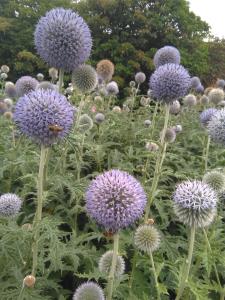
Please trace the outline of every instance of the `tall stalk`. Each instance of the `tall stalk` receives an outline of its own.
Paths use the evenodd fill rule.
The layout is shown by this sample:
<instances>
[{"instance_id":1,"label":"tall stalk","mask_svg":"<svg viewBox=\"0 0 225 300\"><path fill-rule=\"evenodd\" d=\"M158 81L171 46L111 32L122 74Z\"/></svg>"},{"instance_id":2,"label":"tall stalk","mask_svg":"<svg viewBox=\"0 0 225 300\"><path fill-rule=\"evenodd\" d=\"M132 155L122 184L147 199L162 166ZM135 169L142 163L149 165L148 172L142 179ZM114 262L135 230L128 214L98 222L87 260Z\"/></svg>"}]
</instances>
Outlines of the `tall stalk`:
<instances>
[{"instance_id":1,"label":"tall stalk","mask_svg":"<svg viewBox=\"0 0 225 300\"><path fill-rule=\"evenodd\" d=\"M113 290L115 274L116 269L117 259L119 247L119 233L115 233L114 236L114 241L113 254L111 266L108 278L107 296L107 300L112 300Z\"/></svg>"},{"instance_id":2,"label":"tall stalk","mask_svg":"<svg viewBox=\"0 0 225 300\"><path fill-rule=\"evenodd\" d=\"M153 257L152 252L151 250L149 254L150 258L151 264L153 272L155 283L157 294L157 300L160 300L161 299L160 295L159 286L158 282L157 275L156 271Z\"/></svg>"},{"instance_id":3,"label":"tall stalk","mask_svg":"<svg viewBox=\"0 0 225 300\"><path fill-rule=\"evenodd\" d=\"M39 228L42 217L43 197L44 178L44 174L46 158L48 152L48 148L47 148L43 145L41 145L41 152L40 157L39 170L37 184L37 206L33 224L34 235L32 248L33 254L32 275L35 276L37 270L38 258L38 243L40 236L40 228Z\"/></svg>"},{"instance_id":4,"label":"tall stalk","mask_svg":"<svg viewBox=\"0 0 225 300\"><path fill-rule=\"evenodd\" d=\"M206 172L208 168L209 151L210 146L210 142L211 140L209 135L208 134L207 141L205 150L204 159L204 171Z\"/></svg>"},{"instance_id":5,"label":"tall stalk","mask_svg":"<svg viewBox=\"0 0 225 300\"><path fill-rule=\"evenodd\" d=\"M150 192L150 197L148 201L145 213L145 216L144 220L147 221L149 214L151 205L152 205L154 198L155 192L157 188L163 162L166 154L167 142L165 142L165 136L169 121L169 105L166 105L165 112L164 124L163 129L161 136L161 148L158 154L156 162L152 184Z\"/></svg>"},{"instance_id":6,"label":"tall stalk","mask_svg":"<svg viewBox=\"0 0 225 300\"><path fill-rule=\"evenodd\" d=\"M59 72L59 92L62 93L63 81L64 74L64 70L62 69L60 69Z\"/></svg>"},{"instance_id":7,"label":"tall stalk","mask_svg":"<svg viewBox=\"0 0 225 300\"><path fill-rule=\"evenodd\" d=\"M191 227L190 232L189 247L187 260L186 260L182 270L181 280L179 286L177 295L175 300L177 300L181 299L183 293L187 283L189 275L191 265L192 261L193 251L194 247L195 235L196 228L194 223Z\"/></svg>"}]
</instances>

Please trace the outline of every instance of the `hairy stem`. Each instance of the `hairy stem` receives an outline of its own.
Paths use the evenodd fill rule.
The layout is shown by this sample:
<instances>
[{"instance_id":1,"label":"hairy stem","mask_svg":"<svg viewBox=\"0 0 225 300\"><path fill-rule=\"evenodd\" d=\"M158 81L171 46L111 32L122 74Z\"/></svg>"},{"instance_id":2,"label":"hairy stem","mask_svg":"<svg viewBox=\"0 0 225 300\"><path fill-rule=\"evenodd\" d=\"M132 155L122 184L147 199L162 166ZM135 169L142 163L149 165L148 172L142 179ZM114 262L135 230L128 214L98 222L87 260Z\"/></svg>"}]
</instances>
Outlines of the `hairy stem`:
<instances>
[{"instance_id":1,"label":"hairy stem","mask_svg":"<svg viewBox=\"0 0 225 300\"><path fill-rule=\"evenodd\" d=\"M116 266L117 262L118 251L119 247L119 233L115 233L114 236L114 242L113 253L112 262L109 274L108 279L107 296L108 294L107 300L111 300L112 299L113 291L114 282Z\"/></svg>"},{"instance_id":2,"label":"hairy stem","mask_svg":"<svg viewBox=\"0 0 225 300\"><path fill-rule=\"evenodd\" d=\"M188 280L190 269L192 261L193 251L194 247L195 235L196 228L194 223L191 227L190 231L189 248L188 253L188 257L186 261L183 269L182 272L181 280L179 286L177 295L175 300L177 300L181 299L183 293Z\"/></svg>"},{"instance_id":3,"label":"hairy stem","mask_svg":"<svg viewBox=\"0 0 225 300\"><path fill-rule=\"evenodd\" d=\"M153 257L152 252L153 251L150 251L149 256L150 256L151 264L153 272L155 283L157 294L157 299L159 300L161 299L160 294L158 281L156 271Z\"/></svg>"},{"instance_id":4,"label":"hairy stem","mask_svg":"<svg viewBox=\"0 0 225 300\"><path fill-rule=\"evenodd\" d=\"M49 149L42 145L41 148L41 153L40 157L39 170L37 184L37 205L35 217L33 223L34 237L32 249L33 251L32 275L35 276L37 268L38 260L38 241L40 237L39 227L42 217L43 196L44 176L44 171L45 167L46 157L48 150Z\"/></svg>"}]
</instances>

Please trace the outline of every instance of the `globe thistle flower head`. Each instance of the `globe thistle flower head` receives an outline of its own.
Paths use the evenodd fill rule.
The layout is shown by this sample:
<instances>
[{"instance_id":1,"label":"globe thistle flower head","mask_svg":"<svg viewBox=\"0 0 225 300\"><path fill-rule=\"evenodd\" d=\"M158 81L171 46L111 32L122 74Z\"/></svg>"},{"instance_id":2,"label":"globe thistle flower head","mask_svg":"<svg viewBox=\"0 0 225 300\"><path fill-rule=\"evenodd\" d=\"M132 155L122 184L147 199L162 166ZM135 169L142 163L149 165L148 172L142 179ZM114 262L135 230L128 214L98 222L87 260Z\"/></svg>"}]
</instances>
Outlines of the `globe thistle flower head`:
<instances>
[{"instance_id":1,"label":"globe thistle flower head","mask_svg":"<svg viewBox=\"0 0 225 300\"><path fill-rule=\"evenodd\" d=\"M20 97L24 95L29 93L30 92L35 90L39 83L36 79L30 76L24 76L22 77L16 81L15 88L16 86L16 93L18 97Z\"/></svg>"},{"instance_id":2,"label":"globe thistle flower head","mask_svg":"<svg viewBox=\"0 0 225 300\"><path fill-rule=\"evenodd\" d=\"M118 106L114 106L112 110L113 112L117 113L121 113L121 108Z\"/></svg>"},{"instance_id":3,"label":"globe thistle flower head","mask_svg":"<svg viewBox=\"0 0 225 300\"><path fill-rule=\"evenodd\" d=\"M135 74L135 80L137 84L141 84L146 80L146 76L143 72L139 72Z\"/></svg>"},{"instance_id":4,"label":"globe thistle flower head","mask_svg":"<svg viewBox=\"0 0 225 300\"><path fill-rule=\"evenodd\" d=\"M151 98L153 97L153 91L150 89L148 89L147 94L148 97Z\"/></svg>"},{"instance_id":5,"label":"globe thistle flower head","mask_svg":"<svg viewBox=\"0 0 225 300\"><path fill-rule=\"evenodd\" d=\"M7 65L2 65L0 70L1 70L2 73L7 73L5 74L9 73L10 69Z\"/></svg>"},{"instance_id":6,"label":"globe thistle flower head","mask_svg":"<svg viewBox=\"0 0 225 300\"><path fill-rule=\"evenodd\" d=\"M16 90L15 86L13 82L12 82L9 81L5 83L5 93L8 97L15 98L16 96Z\"/></svg>"},{"instance_id":7,"label":"globe thistle flower head","mask_svg":"<svg viewBox=\"0 0 225 300\"><path fill-rule=\"evenodd\" d=\"M208 132L212 140L216 143L220 144L225 145L225 108L218 110L214 113L209 121L207 126Z\"/></svg>"},{"instance_id":8,"label":"globe thistle flower head","mask_svg":"<svg viewBox=\"0 0 225 300\"><path fill-rule=\"evenodd\" d=\"M53 79L51 80L56 81L58 78L58 70L55 68L53 67L49 69L49 76Z\"/></svg>"},{"instance_id":9,"label":"globe thistle flower head","mask_svg":"<svg viewBox=\"0 0 225 300\"><path fill-rule=\"evenodd\" d=\"M196 105L197 104L197 100L195 95L191 94L189 94L184 97L184 101L183 101L185 106L191 107Z\"/></svg>"},{"instance_id":10,"label":"globe thistle flower head","mask_svg":"<svg viewBox=\"0 0 225 300\"><path fill-rule=\"evenodd\" d=\"M43 81L44 79L44 75L42 73L38 73L37 76L37 80L39 81Z\"/></svg>"},{"instance_id":11,"label":"globe thistle flower head","mask_svg":"<svg viewBox=\"0 0 225 300\"><path fill-rule=\"evenodd\" d=\"M219 88L215 88L211 90L208 95L210 102L211 102L216 105L220 102L224 100L225 95L223 90Z\"/></svg>"},{"instance_id":12,"label":"globe thistle flower head","mask_svg":"<svg viewBox=\"0 0 225 300\"><path fill-rule=\"evenodd\" d=\"M106 59L99 61L96 68L97 73L101 79L102 77L102 79L107 82L111 80L114 73L114 65L110 60Z\"/></svg>"},{"instance_id":13,"label":"globe thistle flower head","mask_svg":"<svg viewBox=\"0 0 225 300\"><path fill-rule=\"evenodd\" d=\"M129 84L130 87L132 88L136 86L136 82L134 81L130 81Z\"/></svg>"},{"instance_id":14,"label":"globe thistle flower head","mask_svg":"<svg viewBox=\"0 0 225 300\"><path fill-rule=\"evenodd\" d=\"M76 68L73 72L72 80L73 84L73 86L77 88L84 93L93 91L96 87L98 82L97 74L94 68L89 65L85 65L85 64Z\"/></svg>"},{"instance_id":15,"label":"globe thistle flower head","mask_svg":"<svg viewBox=\"0 0 225 300\"><path fill-rule=\"evenodd\" d=\"M216 83L216 86L219 88L224 89L225 85L225 80L221 79L218 79Z\"/></svg>"},{"instance_id":16,"label":"globe thistle flower head","mask_svg":"<svg viewBox=\"0 0 225 300\"><path fill-rule=\"evenodd\" d=\"M11 120L13 119L13 113L10 111L5 111L3 115L6 119Z\"/></svg>"},{"instance_id":17,"label":"globe thistle flower head","mask_svg":"<svg viewBox=\"0 0 225 300\"><path fill-rule=\"evenodd\" d=\"M190 85L190 77L188 73L184 67L180 65L172 64L166 64L161 66L154 72L150 78L150 88L152 89L154 97L160 101L167 103L171 103L177 99L186 95Z\"/></svg>"},{"instance_id":18,"label":"globe thistle flower head","mask_svg":"<svg viewBox=\"0 0 225 300\"><path fill-rule=\"evenodd\" d=\"M200 100L201 104L205 105L209 104L209 100L208 96L204 95L200 98Z\"/></svg>"},{"instance_id":19,"label":"globe thistle flower head","mask_svg":"<svg viewBox=\"0 0 225 300\"><path fill-rule=\"evenodd\" d=\"M194 89L201 85L201 81L200 81L199 77L195 76L191 78L191 80L190 87Z\"/></svg>"},{"instance_id":20,"label":"globe thistle flower head","mask_svg":"<svg viewBox=\"0 0 225 300\"><path fill-rule=\"evenodd\" d=\"M173 143L175 141L176 137L176 133L174 129L172 128L167 128L165 134L165 138L164 138L166 143ZM160 136L161 137L163 132L164 131L161 131Z\"/></svg>"},{"instance_id":21,"label":"globe thistle flower head","mask_svg":"<svg viewBox=\"0 0 225 300\"><path fill-rule=\"evenodd\" d=\"M103 103L104 101L104 99L100 96L98 95L94 97L94 101L98 103Z\"/></svg>"},{"instance_id":22,"label":"globe thistle flower head","mask_svg":"<svg viewBox=\"0 0 225 300\"><path fill-rule=\"evenodd\" d=\"M208 96L209 92L214 88L210 86L211 87L207 87L204 92L205 95Z\"/></svg>"},{"instance_id":23,"label":"globe thistle flower head","mask_svg":"<svg viewBox=\"0 0 225 300\"><path fill-rule=\"evenodd\" d=\"M180 102L177 100L173 101L170 105L169 110L170 114L175 115L179 113L181 109L181 107Z\"/></svg>"},{"instance_id":24,"label":"globe thistle flower head","mask_svg":"<svg viewBox=\"0 0 225 300\"><path fill-rule=\"evenodd\" d=\"M149 105L150 103L150 98L146 97L141 97L140 102L141 105L145 107Z\"/></svg>"},{"instance_id":25,"label":"globe thistle flower head","mask_svg":"<svg viewBox=\"0 0 225 300\"><path fill-rule=\"evenodd\" d=\"M86 114L84 114L80 116L78 126L80 132L83 133L87 132L87 131L91 130L91 129L93 126L93 120Z\"/></svg>"},{"instance_id":26,"label":"globe thistle flower head","mask_svg":"<svg viewBox=\"0 0 225 300\"><path fill-rule=\"evenodd\" d=\"M151 152L155 152L159 150L159 146L155 143L151 142L147 142L145 146L146 150L150 151Z\"/></svg>"},{"instance_id":27,"label":"globe thistle flower head","mask_svg":"<svg viewBox=\"0 0 225 300\"><path fill-rule=\"evenodd\" d=\"M7 193L0 196L0 217L13 217L18 214L21 208L22 202L20 198L15 194L9 193Z\"/></svg>"},{"instance_id":28,"label":"globe thistle flower head","mask_svg":"<svg viewBox=\"0 0 225 300\"><path fill-rule=\"evenodd\" d=\"M205 127L207 127L207 126L209 122L213 116L218 110L214 108L207 108L209 109L205 109L200 115L200 120L201 124Z\"/></svg>"},{"instance_id":29,"label":"globe thistle flower head","mask_svg":"<svg viewBox=\"0 0 225 300\"><path fill-rule=\"evenodd\" d=\"M7 111L7 107L6 102L5 104L3 100L0 100L0 114L3 114Z\"/></svg>"},{"instance_id":30,"label":"globe thistle flower head","mask_svg":"<svg viewBox=\"0 0 225 300\"><path fill-rule=\"evenodd\" d=\"M135 233L134 240L134 242L137 248L142 251L148 254L158 249L160 244L160 235L158 231L154 226L145 224L138 227Z\"/></svg>"},{"instance_id":31,"label":"globe thistle flower head","mask_svg":"<svg viewBox=\"0 0 225 300\"><path fill-rule=\"evenodd\" d=\"M21 97L17 102L15 108L14 116L14 120L21 132L34 141L40 144L47 146L51 145L59 140L63 139L69 132L72 126L74 117L74 109L67 100L66 97L53 90L47 90L39 89Z\"/></svg>"},{"instance_id":32,"label":"globe thistle flower head","mask_svg":"<svg viewBox=\"0 0 225 300\"><path fill-rule=\"evenodd\" d=\"M213 220L216 214L217 197L216 193L209 185L205 183L200 181L195 180L193 181L185 181L178 185L175 192L173 196L174 204L174 209L175 213L180 221L189 226L204 227L209 225Z\"/></svg>"},{"instance_id":33,"label":"globe thistle flower head","mask_svg":"<svg viewBox=\"0 0 225 300\"><path fill-rule=\"evenodd\" d=\"M183 129L181 124L180 126L179 124L175 126L174 125L173 130L176 132L174 133L178 133L182 132Z\"/></svg>"},{"instance_id":34,"label":"globe thistle flower head","mask_svg":"<svg viewBox=\"0 0 225 300\"><path fill-rule=\"evenodd\" d=\"M201 84L199 85L195 88L195 92L199 94L205 93L204 92L204 86Z\"/></svg>"},{"instance_id":35,"label":"globe thistle flower head","mask_svg":"<svg viewBox=\"0 0 225 300\"><path fill-rule=\"evenodd\" d=\"M212 171L206 173L203 178L203 182L204 182L213 188L216 192L220 192L224 190L225 188L225 175L221 172L216 170L212 170Z\"/></svg>"},{"instance_id":36,"label":"globe thistle flower head","mask_svg":"<svg viewBox=\"0 0 225 300\"><path fill-rule=\"evenodd\" d=\"M157 68L165 64L171 63L172 64L180 64L180 53L177 48L176 48L172 46L165 46L161 48L155 53L154 59L153 57L153 62L156 68Z\"/></svg>"},{"instance_id":37,"label":"globe thistle flower head","mask_svg":"<svg viewBox=\"0 0 225 300\"><path fill-rule=\"evenodd\" d=\"M104 293L102 289L99 285L94 282L89 281L80 285L75 292L73 296L72 300L105 300Z\"/></svg>"},{"instance_id":38,"label":"globe thistle flower head","mask_svg":"<svg viewBox=\"0 0 225 300\"><path fill-rule=\"evenodd\" d=\"M69 9L56 8L47 12L45 16L41 17L36 27L34 35L35 45L38 53L44 61L53 67L67 71L71 71L86 61L90 56L92 45L92 40L89 28L83 19L75 12Z\"/></svg>"},{"instance_id":39,"label":"globe thistle flower head","mask_svg":"<svg viewBox=\"0 0 225 300\"><path fill-rule=\"evenodd\" d=\"M49 90L47 89L52 90L56 90L55 88L55 84L54 86L51 82L47 81L43 81L38 84L36 89L40 89Z\"/></svg>"},{"instance_id":40,"label":"globe thistle flower head","mask_svg":"<svg viewBox=\"0 0 225 300\"><path fill-rule=\"evenodd\" d=\"M8 76L7 73L0 73L0 79L5 80L9 77Z\"/></svg>"},{"instance_id":41,"label":"globe thistle flower head","mask_svg":"<svg viewBox=\"0 0 225 300\"><path fill-rule=\"evenodd\" d=\"M97 113L95 116L95 120L97 124L98 124L102 123L105 119L105 115L101 113Z\"/></svg>"},{"instance_id":42,"label":"globe thistle flower head","mask_svg":"<svg viewBox=\"0 0 225 300\"><path fill-rule=\"evenodd\" d=\"M144 126L146 127L150 127L151 125L151 120L148 120L148 119L144 121Z\"/></svg>"},{"instance_id":43,"label":"globe thistle flower head","mask_svg":"<svg viewBox=\"0 0 225 300\"><path fill-rule=\"evenodd\" d=\"M7 106L8 109L12 109L13 105L13 100L9 98L5 98L3 101Z\"/></svg>"},{"instance_id":44,"label":"globe thistle flower head","mask_svg":"<svg viewBox=\"0 0 225 300\"><path fill-rule=\"evenodd\" d=\"M109 96L110 95L117 95L119 93L119 89L117 83L114 81L109 82L106 86L106 90Z\"/></svg>"},{"instance_id":45,"label":"globe thistle flower head","mask_svg":"<svg viewBox=\"0 0 225 300\"><path fill-rule=\"evenodd\" d=\"M107 252L103 254L99 261L99 266L98 264L99 270L100 272L106 275L108 275L109 274L112 262L113 255L113 251L107 251ZM119 277L124 273L125 269L125 262L122 256L118 255L117 256L116 266L115 273L115 277Z\"/></svg>"},{"instance_id":46,"label":"globe thistle flower head","mask_svg":"<svg viewBox=\"0 0 225 300\"><path fill-rule=\"evenodd\" d=\"M123 171L117 170L110 170L96 177L89 186L85 196L86 202L86 208L89 215L92 218L107 231L117 232L120 229L125 228L134 223L143 213L147 199L146 195L141 185L134 177Z\"/></svg>"}]
</instances>

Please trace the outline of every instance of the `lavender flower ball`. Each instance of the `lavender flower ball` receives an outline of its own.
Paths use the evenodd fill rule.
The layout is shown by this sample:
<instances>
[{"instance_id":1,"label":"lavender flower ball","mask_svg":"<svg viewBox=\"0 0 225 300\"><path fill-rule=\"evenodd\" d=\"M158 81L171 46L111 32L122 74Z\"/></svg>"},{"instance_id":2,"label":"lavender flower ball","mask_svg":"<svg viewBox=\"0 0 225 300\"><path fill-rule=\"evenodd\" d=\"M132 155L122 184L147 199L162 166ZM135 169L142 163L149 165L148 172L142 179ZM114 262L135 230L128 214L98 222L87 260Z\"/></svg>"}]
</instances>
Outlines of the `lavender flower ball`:
<instances>
[{"instance_id":1,"label":"lavender flower ball","mask_svg":"<svg viewBox=\"0 0 225 300\"><path fill-rule=\"evenodd\" d=\"M20 98L16 104L15 108L14 119L21 132L36 142L43 145L47 146L51 145L57 141L64 138L69 132L72 126L74 117L74 109L67 100L66 97L53 90L45 90L41 89L30 93Z\"/></svg>"},{"instance_id":2,"label":"lavender flower ball","mask_svg":"<svg viewBox=\"0 0 225 300\"><path fill-rule=\"evenodd\" d=\"M96 177L96 179L91 182L85 196L86 202L86 208L89 215L92 218L107 231L117 232L119 230L127 227L135 222L143 213L147 200L146 195L141 185L134 177L123 171L117 170L110 170Z\"/></svg>"},{"instance_id":3,"label":"lavender flower ball","mask_svg":"<svg viewBox=\"0 0 225 300\"><path fill-rule=\"evenodd\" d=\"M215 112L208 123L207 129L212 140L216 143L221 144L224 146L225 146L225 108L224 108L220 110L217 110L217 112Z\"/></svg>"},{"instance_id":4,"label":"lavender flower ball","mask_svg":"<svg viewBox=\"0 0 225 300\"><path fill-rule=\"evenodd\" d=\"M200 77L195 76L191 78L191 86L190 87L194 89L198 87L200 84L201 86L201 82L199 78Z\"/></svg>"},{"instance_id":5,"label":"lavender flower ball","mask_svg":"<svg viewBox=\"0 0 225 300\"><path fill-rule=\"evenodd\" d=\"M195 88L195 92L199 94L202 94L204 91L204 86L201 85L203 84L200 84Z\"/></svg>"},{"instance_id":6,"label":"lavender flower ball","mask_svg":"<svg viewBox=\"0 0 225 300\"><path fill-rule=\"evenodd\" d=\"M177 100L173 101L170 105L170 106L169 110L170 114L175 115L179 113L181 109L181 106L179 101Z\"/></svg>"},{"instance_id":7,"label":"lavender flower ball","mask_svg":"<svg viewBox=\"0 0 225 300\"><path fill-rule=\"evenodd\" d=\"M12 82L9 81L5 83L5 93L8 97L15 98L17 93L16 90L15 84Z\"/></svg>"},{"instance_id":8,"label":"lavender flower ball","mask_svg":"<svg viewBox=\"0 0 225 300\"><path fill-rule=\"evenodd\" d=\"M104 294L102 289L99 285L94 282L90 282L92 281L88 282L87 282L80 285L75 292L72 300L105 300Z\"/></svg>"},{"instance_id":9,"label":"lavender flower ball","mask_svg":"<svg viewBox=\"0 0 225 300\"><path fill-rule=\"evenodd\" d=\"M146 75L142 72L138 72L137 74L136 72L135 79L136 83L141 84L146 80Z\"/></svg>"},{"instance_id":10,"label":"lavender flower ball","mask_svg":"<svg viewBox=\"0 0 225 300\"><path fill-rule=\"evenodd\" d=\"M156 68L157 68L165 64L171 63L174 64L180 64L180 54L177 48L176 48L172 46L165 46L161 48L155 53L154 59L153 57L153 62Z\"/></svg>"},{"instance_id":11,"label":"lavender flower ball","mask_svg":"<svg viewBox=\"0 0 225 300\"><path fill-rule=\"evenodd\" d=\"M0 217L10 217L14 216L20 211L22 203L21 199L15 194L9 193L5 193L7 194L3 194L0 198Z\"/></svg>"},{"instance_id":12,"label":"lavender flower ball","mask_svg":"<svg viewBox=\"0 0 225 300\"><path fill-rule=\"evenodd\" d=\"M106 90L109 95L117 95L119 93L119 89L117 83L114 81L109 82L106 86Z\"/></svg>"},{"instance_id":13,"label":"lavender flower ball","mask_svg":"<svg viewBox=\"0 0 225 300\"><path fill-rule=\"evenodd\" d=\"M219 88L224 89L225 85L225 80L221 79L218 79L216 83L216 86Z\"/></svg>"},{"instance_id":14,"label":"lavender flower ball","mask_svg":"<svg viewBox=\"0 0 225 300\"><path fill-rule=\"evenodd\" d=\"M17 96L20 97L24 95L29 93L30 92L35 90L39 83L36 79L30 76L24 76L17 80L15 85L16 91Z\"/></svg>"},{"instance_id":15,"label":"lavender flower ball","mask_svg":"<svg viewBox=\"0 0 225 300\"><path fill-rule=\"evenodd\" d=\"M203 227L207 226L212 222L214 218L216 213L217 197L216 192L207 184L200 181L195 180L193 181L185 181L178 185L175 192L173 196L174 204L174 209L175 213L181 222L189 226Z\"/></svg>"},{"instance_id":16,"label":"lavender flower ball","mask_svg":"<svg viewBox=\"0 0 225 300\"><path fill-rule=\"evenodd\" d=\"M210 109L205 109L200 115L200 120L201 124L205 127L207 127L207 126L209 122L213 116L218 110L214 108L208 108Z\"/></svg>"},{"instance_id":17,"label":"lavender flower ball","mask_svg":"<svg viewBox=\"0 0 225 300\"><path fill-rule=\"evenodd\" d=\"M190 86L190 77L188 72L183 66L174 64L166 64L161 66L154 72L150 78L149 85L153 92L154 97L163 102L167 103L171 103L177 99L181 97L185 96Z\"/></svg>"},{"instance_id":18,"label":"lavender flower ball","mask_svg":"<svg viewBox=\"0 0 225 300\"><path fill-rule=\"evenodd\" d=\"M92 44L91 34L88 26L83 19L76 13L69 9L57 8L48 11L45 16L41 18L36 26L35 34L34 35L36 48L38 53L46 63L53 67L67 71L71 71L81 64L83 64L89 57L91 52Z\"/></svg>"}]
</instances>

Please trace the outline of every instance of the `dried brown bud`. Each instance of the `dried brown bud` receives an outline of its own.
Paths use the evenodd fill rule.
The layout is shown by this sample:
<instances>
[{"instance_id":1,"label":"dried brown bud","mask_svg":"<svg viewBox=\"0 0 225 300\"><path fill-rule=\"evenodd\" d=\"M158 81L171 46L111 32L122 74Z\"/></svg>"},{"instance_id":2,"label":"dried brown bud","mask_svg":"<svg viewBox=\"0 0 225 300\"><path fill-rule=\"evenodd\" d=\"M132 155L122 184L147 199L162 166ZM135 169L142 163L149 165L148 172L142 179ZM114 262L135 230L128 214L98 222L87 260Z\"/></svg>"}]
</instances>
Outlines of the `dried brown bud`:
<instances>
[{"instance_id":1,"label":"dried brown bud","mask_svg":"<svg viewBox=\"0 0 225 300\"><path fill-rule=\"evenodd\" d=\"M24 286L31 288L34 287L36 280L36 278L32 275L28 275L24 278L23 282Z\"/></svg>"}]
</instances>

